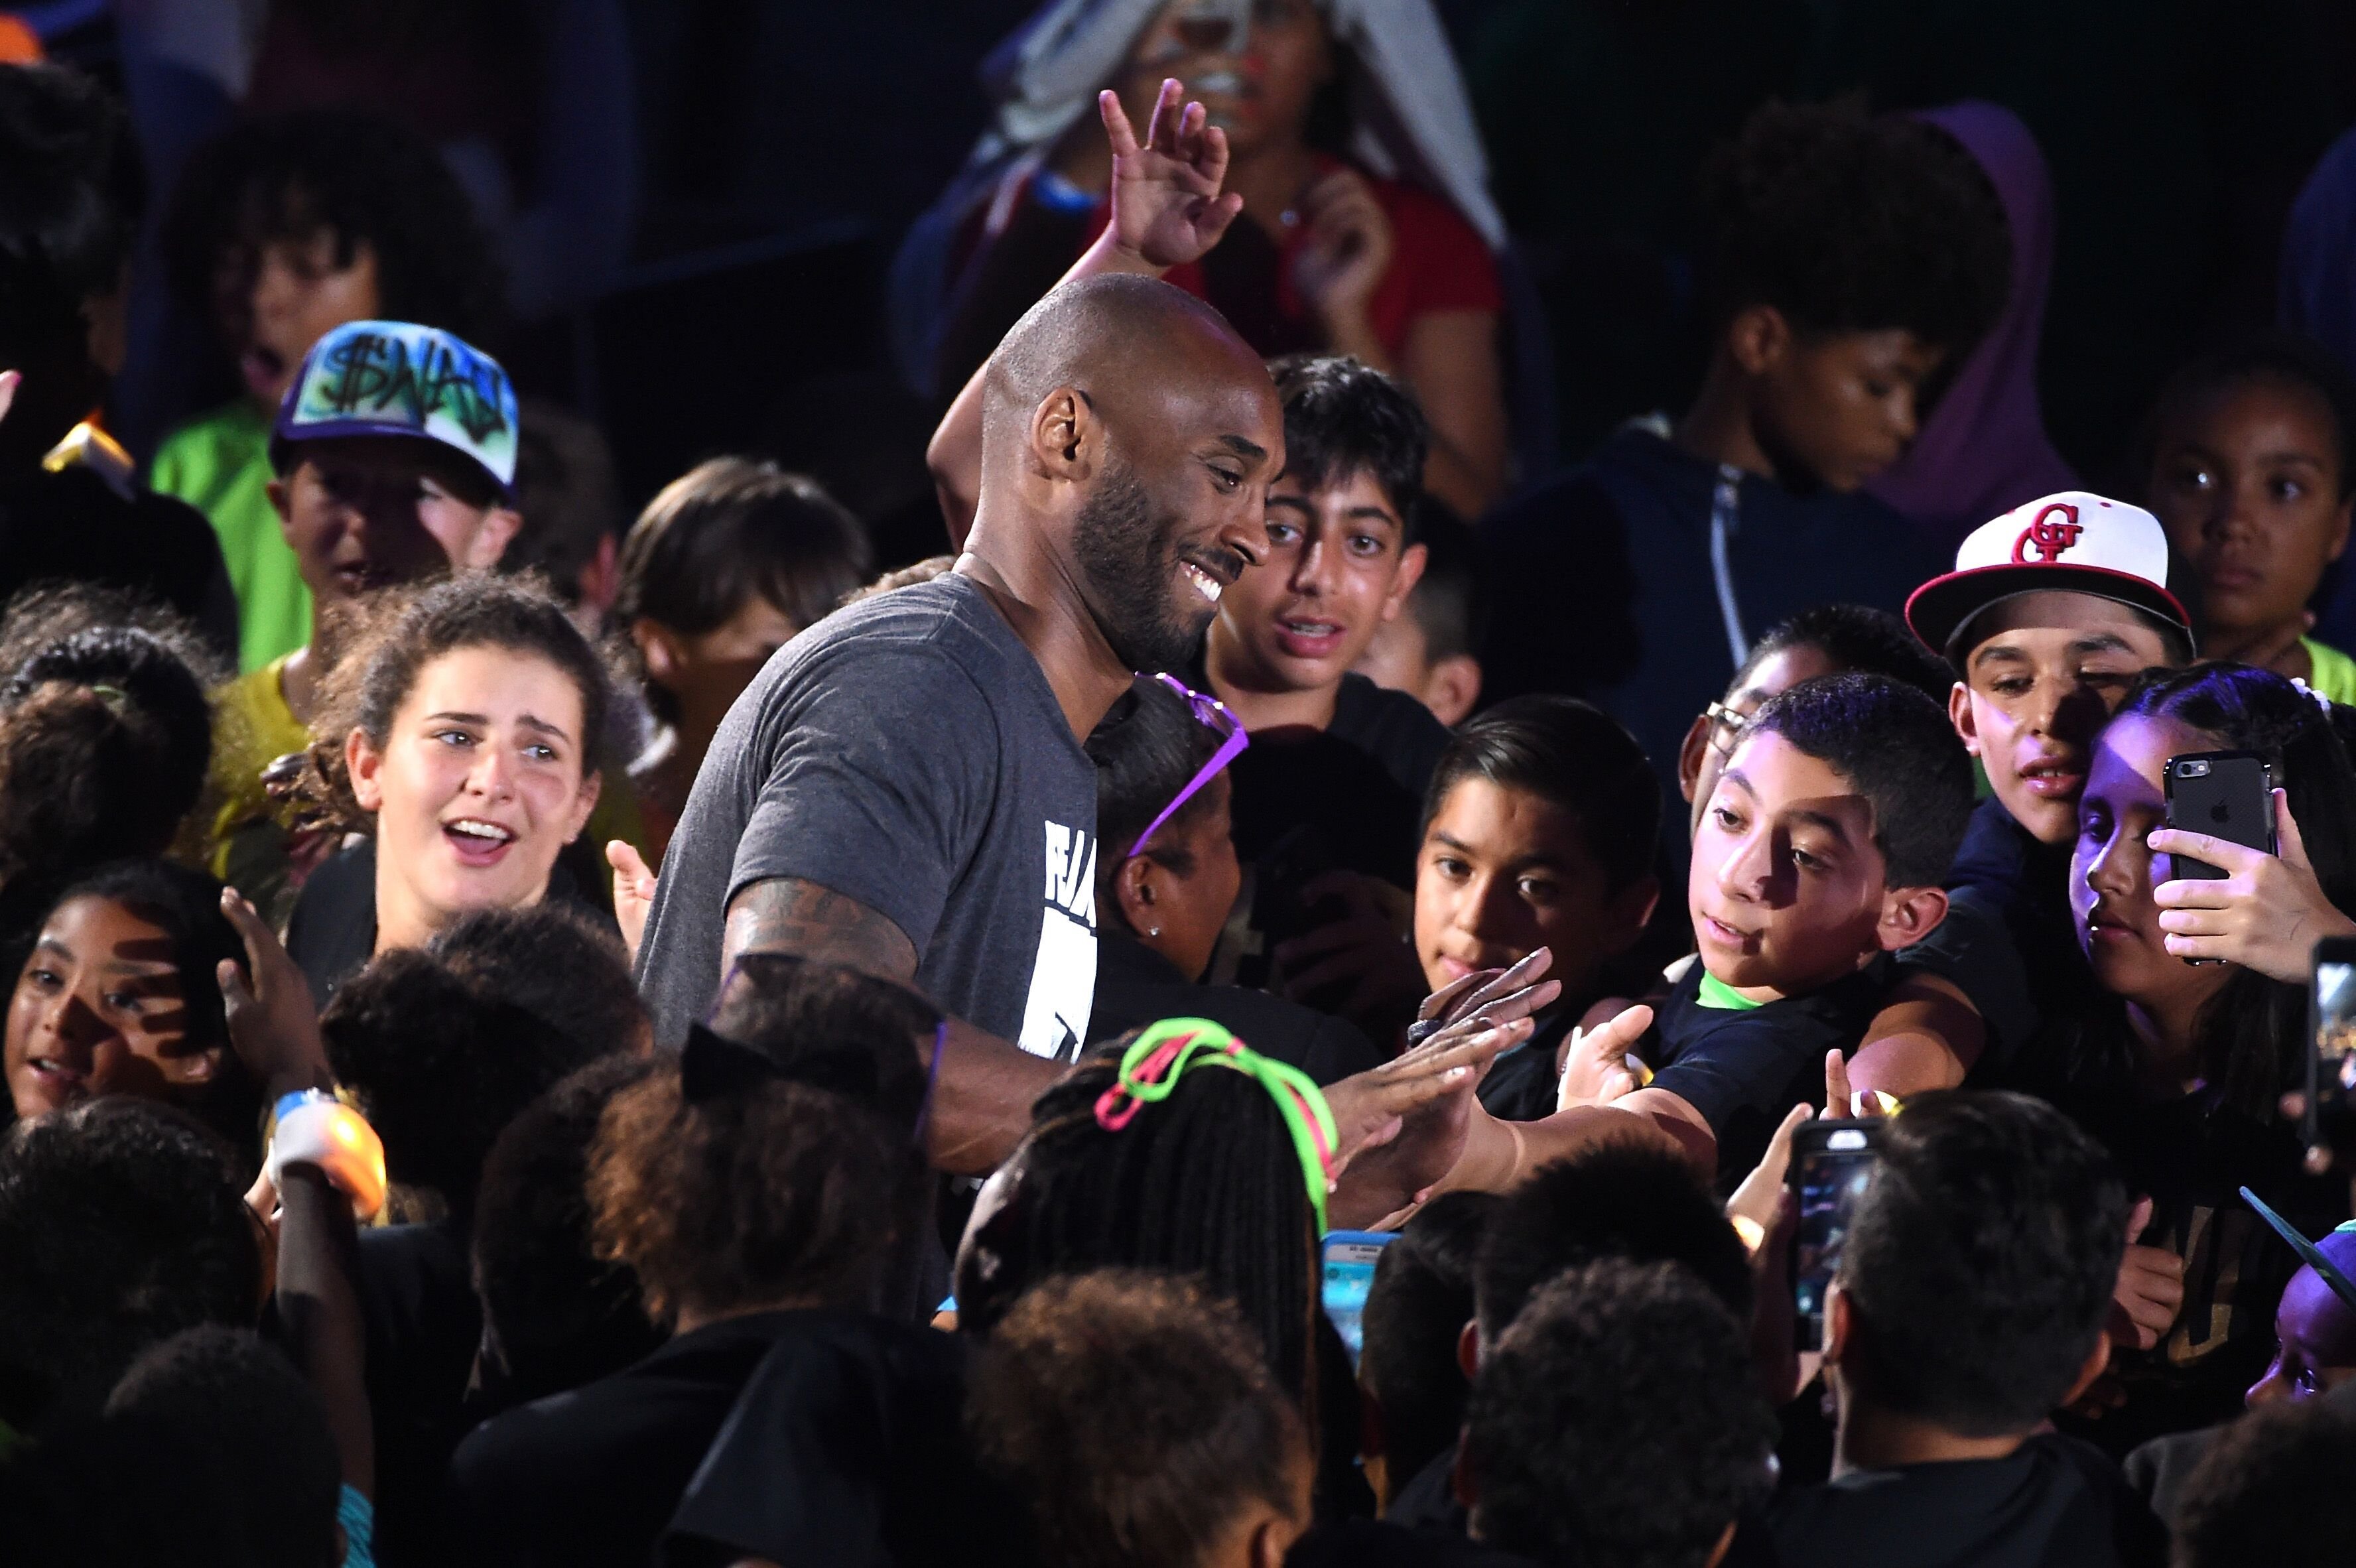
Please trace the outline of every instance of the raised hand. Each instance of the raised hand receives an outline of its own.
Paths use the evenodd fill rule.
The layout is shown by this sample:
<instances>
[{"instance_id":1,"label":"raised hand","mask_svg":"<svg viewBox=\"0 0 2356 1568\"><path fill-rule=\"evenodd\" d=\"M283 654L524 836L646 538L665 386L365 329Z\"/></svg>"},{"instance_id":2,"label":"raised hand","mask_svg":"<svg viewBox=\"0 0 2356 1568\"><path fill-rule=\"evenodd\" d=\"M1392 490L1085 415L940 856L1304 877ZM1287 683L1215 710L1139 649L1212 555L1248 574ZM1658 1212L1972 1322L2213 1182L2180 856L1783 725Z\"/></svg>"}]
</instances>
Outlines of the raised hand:
<instances>
[{"instance_id":1,"label":"raised hand","mask_svg":"<svg viewBox=\"0 0 2356 1568\"><path fill-rule=\"evenodd\" d=\"M613 900L616 921L632 961L636 962L658 880L635 846L617 839L605 845L605 855L613 873Z\"/></svg>"},{"instance_id":2,"label":"raised hand","mask_svg":"<svg viewBox=\"0 0 2356 1568\"><path fill-rule=\"evenodd\" d=\"M1576 1031L1565 1052L1558 1093L1558 1111L1578 1106L1609 1104L1640 1087L1628 1053L1650 1027L1655 1015L1650 1005L1633 1004L1598 1026Z\"/></svg>"},{"instance_id":3,"label":"raised hand","mask_svg":"<svg viewBox=\"0 0 2356 1568\"><path fill-rule=\"evenodd\" d=\"M271 1100L294 1090L334 1087L316 1009L305 978L252 904L232 889L223 889L221 911L241 936L247 954L245 966L222 959L215 975L221 990L231 1046L242 1063L263 1085Z\"/></svg>"},{"instance_id":4,"label":"raised hand","mask_svg":"<svg viewBox=\"0 0 2356 1568\"><path fill-rule=\"evenodd\" d=\"M2114 1343L2123 1348L2150 1349L2172 1326L2183 1306L2185 1260L2167 1249L2138 1244L2136 1240L2150 1221L2155 1205L2147 1196L2134 1204L2127 1228L2127 1245L2122 1257L2108 1330Z\"/></svg>"},{"instance_id":5,"label":"raised hand","mask_svg":"<svg viewBox=\"0 0 2356 1568\"><path fill-rule=\"evenodd\" d=\"M1216 244L1244 204L1240 195L1221 192L1229 157L1225 131L1210 124L1200 102L1183 102L1183 85L1174 78L1163 81L1142 144L1139 140L1116 92L1100 91L1098 103L1112 150L1111 216L1105 238L1120 251L1158 273L1198 259Z\"/></svg>"},{"instance_id":6,"label":"raised hand","mask_svg":"<svg viewBox=\"0 0 2356 1568\"><path fill-rule=\"evenodd\" d=\"M1309 231L1292 263L1293 282L1331 336L1340 339L1365 327L1367 308L1393 258L1396 239L1389 220L1363 174L1343 167L1319 177L1301 195L1299 212Z\"/></svg>"},{"instance_id":7,"label":"raised hand","mask_svg":"<svg viewBox=\"0 0 2356 1568\"><path fill-rule=\"evenodd\" d=\"M2279 856L2203 834L2171 829L2158 830L2149 836L2152 850L2206 861L2229 874L2219 879L2179 878L2162 883L2153 890L2167 950L2182 959L2221 959L2255 970L2283 983L2304 985L2308 979L2313 948L2319 938L2356 934L2356 922L2331 904L2321 888L2282 789L2274 792Z\"/></svg>"},{"instance_id":8,"label":"raised hand","mask_svg":"<svg viewBox=\"0 0 2356 1568\"><path fill-rule=\"evenodd\" d=\"M1527 1015L1495 1022L1471 1012L1443 1031L1383 1066L1336 1082L1325 1090L1339 1133L1341 1179L1332 1211L1336 1227L1364 1226L1405 1208L1450 1171L1463 1151L1478 1084L1496 1055L1526 1041L1537 1026Z\"/></svg>"}]
</instances>

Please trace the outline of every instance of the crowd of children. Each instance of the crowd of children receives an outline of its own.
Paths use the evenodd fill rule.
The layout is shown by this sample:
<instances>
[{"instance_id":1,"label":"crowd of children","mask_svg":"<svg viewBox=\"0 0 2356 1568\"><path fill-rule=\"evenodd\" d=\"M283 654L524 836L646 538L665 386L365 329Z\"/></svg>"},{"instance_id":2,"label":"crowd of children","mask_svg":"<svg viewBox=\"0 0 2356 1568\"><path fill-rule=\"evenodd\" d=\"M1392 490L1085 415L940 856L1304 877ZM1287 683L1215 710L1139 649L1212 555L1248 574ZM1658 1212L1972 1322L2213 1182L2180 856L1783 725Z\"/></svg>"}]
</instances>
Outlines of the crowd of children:
<instances>
[{"instance_id":1,"label":"crowd of children","mask_svg":"<svg viewBox=\"0 0 2356 1568\"><path fill-rule=\"evenodd\" d=\"M1705 368L1681 412L1634 418L1573 467L1512 472L1493 209L1462 102L1423 96L1407 50L1447 46L1428 6L1122 2L1051 6L1006 56L1000 123L901 256L901 349L944 384L928 463L952 553L901 564L817 481L751 454L703 459L626 515L597 428L509 379L494 248L444 162L391 123L337 110L256 117L215 138L158 194L163 254L239 390L134 467L102 420L144 195L123 110L68 70L0 67L0 1556L12 1563L916 1565L1558 1568L2197 1568L2351 1560L2336 1490L2356 1475L2356 1120L2311 1072L2317 944L2356 938L2356 660L2327 640L2356 499L2356 388L2328 349L2291 334L2226 341L2160 384L2110 495L2079 488L2016 392L2036 349L2051 199L2025 128L1986 104L1912 117L1771 104L1719 146L1702 181ZM2260 821L2179 813L2186 762L2261 769ZM1796 1173L1823 1138L1872 1155L1835 1222Z\"/></svg>"}]
</instances>

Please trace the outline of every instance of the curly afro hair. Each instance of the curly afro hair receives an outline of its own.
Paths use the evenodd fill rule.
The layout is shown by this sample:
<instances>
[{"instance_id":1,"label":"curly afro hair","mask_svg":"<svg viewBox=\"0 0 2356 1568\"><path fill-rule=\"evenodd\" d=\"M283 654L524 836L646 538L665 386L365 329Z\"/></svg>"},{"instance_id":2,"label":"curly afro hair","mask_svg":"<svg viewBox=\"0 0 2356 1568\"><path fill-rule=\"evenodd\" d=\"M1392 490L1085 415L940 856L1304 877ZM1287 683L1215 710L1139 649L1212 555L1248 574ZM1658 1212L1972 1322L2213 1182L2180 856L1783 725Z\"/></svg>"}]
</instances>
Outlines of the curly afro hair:
<instances>
[{"instance_id":1,"label":"curly afro hair","mask_svg":"<svg viewBox=\"0 0 2356 1568\"><path fill-rule=\"evenodd\" d=\"M1803 331L1844 332L1901 328L1959 359L1984 334L2006 302L2011 273L2011 238L2001 201L1986 174L1962 145L1942 131L1912 119L1869 116L1852 107L1769 104L1754 113L1733 141L1719 149L1705 170L1701 195L1708 236L1704 275L1715 322L1753 304L1772 305Z\"/></svg>"},{"instance_id":2,"label":"curly afro hair","mask_svg":"<svg viewBox=\"0 0 2356 1568\"><path fill-rule=\"evenodd\" d=\"M2356 1514L2346 1509L2343 1489L2356 1467L2356 1421L2340 1400L2319 1400L2267 1405L2225 1425L2188 1479L2178 1504L2173 1563L2179 1568L2232 1568L2260 1563L2271 1568L2316 1568L2356 1561Z\"/></svg>"},{"instance_id":3,"label":"curly afro hair","mask_svg":"<svg viewBox=\"0 0 2356 1568\"><path fill-rule=\"evenodd\" d=\"M1743 1506L1765 1494L1778 1427L1751 1366L1747 1330L1713 1291L1680 1264L1606 1260L1562 1275L1539 1292L1480 1367L1466 1415L1465 1458L1480 1488L1472 1517L1479 1537L1490 1545L1549 1563L1612 1563L1621 1568L1700 1568Z\"/></svg>"},{"instance_id":4,"label":"curly afro hair","mask_svg":"<svg viewBox=\"0 0 2356 1568\"><path fill-rule=\"evenodd\" d=\"M422 950L398 950L380 955L338 991L320 1019L329 1059L338 1079L351 1089L385 1144L389 1176L399 1184L433 1189L456 1215L470 1217L486 1156L503 1127L544 1090L598 1056L597 1047L574 1040L552 1024Z\"/></svg>"},{"instance_id":5,"label":"curly afro hair","mask_svg":"<svg viewBox=\"0 0 2356 1568\"><path fill-rule=\"evenodd\" d=\"M348 264L361 244L374 253L380 317L441 328L476 344L496 341L503 317L503 280L490 243L460 184L431 145L397 124L366 113L323 108L240 123L193 155L174 188L162 228L162 246L170 281L187 305L208 321L218 317L223 301L220 280L245 271L238 262L273 241L305 241L324 231L334 237L339 264Z\"/></svg>"}]
</instances>

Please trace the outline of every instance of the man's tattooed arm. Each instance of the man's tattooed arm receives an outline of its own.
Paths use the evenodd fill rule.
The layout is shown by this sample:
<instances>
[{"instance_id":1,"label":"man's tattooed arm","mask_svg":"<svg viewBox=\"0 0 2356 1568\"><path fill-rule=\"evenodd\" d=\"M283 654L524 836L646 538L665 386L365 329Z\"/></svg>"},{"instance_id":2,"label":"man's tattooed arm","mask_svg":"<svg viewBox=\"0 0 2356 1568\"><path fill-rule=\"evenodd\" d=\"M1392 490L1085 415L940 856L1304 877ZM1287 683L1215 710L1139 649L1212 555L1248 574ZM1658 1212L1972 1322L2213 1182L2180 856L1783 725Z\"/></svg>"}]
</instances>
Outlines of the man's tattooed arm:
<instances>
[{"instance_id":1,"label":"man's tattooed arm","mask_svg":"<svg viewBox=\"0 0 2356 1568\"><path fill-rule=\"evenodd\" d=\"M845 966L904 983L913 981L918 960L911 940L890 919L857 901L815 883L793 878L770 878L749 884L730 901L724 926L723 964L724 974L744 952L781 952Z\"/></svg>"}]
</instances>

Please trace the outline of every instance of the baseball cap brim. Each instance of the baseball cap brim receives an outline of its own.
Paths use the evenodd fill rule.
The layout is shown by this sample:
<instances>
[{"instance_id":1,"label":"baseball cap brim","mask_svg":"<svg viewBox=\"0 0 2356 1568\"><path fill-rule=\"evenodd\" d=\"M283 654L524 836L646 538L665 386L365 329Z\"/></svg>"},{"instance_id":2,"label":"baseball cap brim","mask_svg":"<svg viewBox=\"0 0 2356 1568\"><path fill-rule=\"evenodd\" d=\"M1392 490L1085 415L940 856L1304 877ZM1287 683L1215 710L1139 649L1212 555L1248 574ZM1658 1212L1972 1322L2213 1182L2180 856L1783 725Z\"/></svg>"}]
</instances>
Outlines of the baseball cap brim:
<instances>
[{"instance_id":1,"label":"baseball cap brim","mask_svg":"<svg viewBox=\"0 0 2356 1568\"><path fill-rule=\"evenodd\" d=\"M2191 640L2190 616L2173 595L2141 576L2101 567L2050 563L2024 563L1985 566L1951 573L1920 585L1909 598L1904 610L1908 625L1927 646L1944 656L1954 635L1973 617L1999 600L2032 592L2079 593L2126 605L2168 623Z\"/></svg>"},{"instance_id":2,"label":"baseball cap brim","mask_svg":"<svg viewBox=\"0 0 2356 1568\"><path fill-rule=\"evenodd\" d=\"M293 434L273 429L268 444L268 459L273 472L284 477L292 462L291 453L301 446L323 440L354 438L408 441L445 453L464 463L469 470L479 476L501 505L515 505L515 487L497 475L470 452L413 428L393 426L365 420L316 422Z\"/></svg>"}]
</instances>

